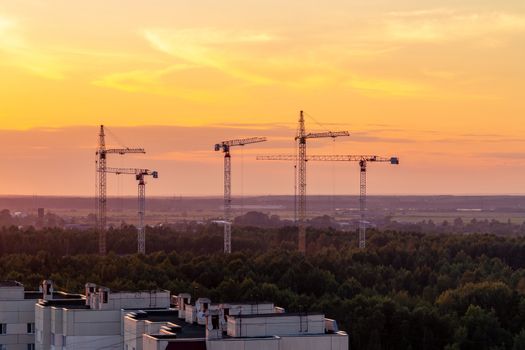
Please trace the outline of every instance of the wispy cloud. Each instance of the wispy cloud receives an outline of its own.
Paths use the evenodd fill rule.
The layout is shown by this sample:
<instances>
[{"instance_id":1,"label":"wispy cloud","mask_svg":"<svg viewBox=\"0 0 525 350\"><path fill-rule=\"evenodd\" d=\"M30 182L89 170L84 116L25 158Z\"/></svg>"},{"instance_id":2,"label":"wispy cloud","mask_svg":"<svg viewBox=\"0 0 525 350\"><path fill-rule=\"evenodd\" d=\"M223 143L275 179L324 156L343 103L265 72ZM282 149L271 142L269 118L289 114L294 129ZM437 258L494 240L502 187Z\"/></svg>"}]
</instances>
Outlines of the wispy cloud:
<instances>
[{"instance_id":1,"label":"wispy cloud","mask_svg":"<svg viewBox=\"0 0 525 350\"><path fill-rule=\"evenodd\" d=\"M189 64L182 63L159 69L139 70L117 73L112 73L97 79L92 83L98 86L107 87L130 92L177 96L185 99L199 101L207 101L215 99L216 94L202 90L181 87L168 82L168 78L176 73L194 68L195 67Z\"/></svg>"},{"instance_id":2,"label":"wispy cloud","mask_svg":"<svg viewBox=\"0 0 525 350\"><path fill-rule=\"evenodd\" d=\"M64 79L64 65L53 55L40 48L36 47L33 43L29 43L22 34L22 29L18 21L12 18L5 17L0 15L0 53L3 57L3 63L12 66L18 67L42 77L50 79Z\"/></svg>"},{"instance_id":3,"label":"wispy cloud","mask_svg":"<svg viewBox=\"0 0 525 350\"><path fill-rule=\"evenodd\" d=\"M525 15L517 13L494 12L472 13L456 11L451 9L436 9L434 10L427 10L404 12L395 12L387 14L384 20L384 33L387 39L391 41L408 42L438 42L463 40L469 38L475 38L489 35L508 34L525 31Z\"/></svg>"},{"instance_id":4,"label":"wispy cloud","mask_svg":"<svg viewBox=\"0 0 525 350\"><path fill-rule=\"evenodd\" d=\"M143 34L146 40L156 49L162 52L170 55L187 63L208 68L216 69L234 77L256 84L268 84L274 82L270 78L252 71L252 70L240 67L244 57L239 57L240 52L239 47L270 42L277 39L265 33L241 33L237 32L220 30L215 28L200 28L196 29L169 30L161 29L151 29L145 30ZM235 49L235 54L231 52Z\"/></svg>"},{"instance_id":5,"label":"wispy cloud","mask_svg":"<svg viewBox=\"0 0 525 350\"><path fill-rule=\"evenodd\" d=\"M358 66L352 66L351 62L356 56L356 48L361 58L370 57L379 64L389 56L399 55L399 51L414 43L427 42L441 42L474 36L481 36L495 27L500 32L521 30L525 16L497 13L471 14L445 9L390 13L383 16L376 29L365 28L354 38L342 45L340 33L334 33L312 51L300 43L292 32L273 34L261 32L235 32L213 28L161 29L145 29L142 34L152 47L180 62L215 71L248 84L242 87L259 86L279 86L289 90L308 89L350 89L360 94L374 97L448 99L486 99L488 95L472 91L444 90L443 85L459 79L467 80L463 71L429 67L408 75L404 74L364 71ZM337 51L337 58L327 59Z\"/></svg>"}]
</instances>

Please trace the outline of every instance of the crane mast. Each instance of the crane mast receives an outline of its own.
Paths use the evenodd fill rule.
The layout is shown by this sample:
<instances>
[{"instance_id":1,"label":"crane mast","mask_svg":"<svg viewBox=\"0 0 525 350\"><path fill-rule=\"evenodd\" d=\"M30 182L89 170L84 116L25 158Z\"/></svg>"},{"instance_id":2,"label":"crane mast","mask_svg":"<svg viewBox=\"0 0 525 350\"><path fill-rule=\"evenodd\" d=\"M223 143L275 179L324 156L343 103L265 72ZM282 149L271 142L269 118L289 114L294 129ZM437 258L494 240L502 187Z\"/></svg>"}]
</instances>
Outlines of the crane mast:
<instances>
[{"instance_id":1,"label":"crane mast","mask_svg":"<svg viewBox=\"0 0 525 350\"><path fill-rule=\"evenodd\" d=\"M306 164L307 160L306 145L306 140L310 138L333 138L350 135L348 131L331 132L333 131L318 133L306 133L305 121L304 116L304 112L300 111L299 125L297 134L295 139L298 144L298 152L296 162L296 175L298 190L298 229L299 233L298 242L298 251L304 254L306 253L306 188L307 184L306 179Z\"/></svg>"},{"instance_id":2,"label":"crane mast","mask_svg":"<svg viewBox=\"0 0 525 350\"><path fill-rule=\"evenodd\" d=\"M102 256L106 254L106 245L107 203L106 180L106 157L105 134L103 125L101 125L99 135L99 147L97 153L97 170L98 180L97 195L98 199L97 204L97 230L99 234L99 252Z\"/></svg>"},{"instance_id":3,"label":"crane mast","mask_svg":"<svg viewBox=\"0 0 525 350\"><path fill-rule=\"evenodd\" d=\"M123 174L128 174L135 175L136 179L138 182L138 215L137 238L137 250L139 254L145 254L146 252L145 245L146 241L145 234L145 226L144 222L146 207L146 187L145 176L151 176L155 179L159 178L158 177L158 172L147 169L123 168L107 168L106 171L108 173L113 173L118 175Z\"/></svg>"},{"instance_id":4,"label":"crane mast","mask_svg":"<svg viewBox=\"0 0 525 350\"><path fill-rule=\"evenodd\" d=\"M156 171L152 172L147 171L145 172L141 172L135 176L138 181L138 214L139 220L137 232L137 250L139 254L146 254L146 244L145 225L144 220L146 208L146 189L144 177L146 175L151 175L155 178L158 178L158 174Z\"/></svg>"},{"instance_id":5,"label":"crane mast","mask_svg":"<svg viewBox=\"0 0 525 350\"><path fill-rule=\"evenodd\" d=\"M366 175L367 165L367 161L363 159L359 161L360 171L360 195L359 199L360 209L359 235L359 248L363 250L366 246L366 212L367 208L366 203L366 183L367 179Z\"/></svg>"},{"instance_id":6,"label":"crane mast","mask_svg":"<svg viewBox=\"0 0 525 350\"><path fill-rule=\"evenodd\" d=\"M137 232L137 250L139 254L145 254L146 250L145 245L146 238L145 237L145 226L144 221L146 206L146 199L145 182L143 177L141 177L138 184L138 214L139 220Z\"/></svg>"},{"instance_id":7,"label":"crane mast","mask_svg":"<svg viewBox=\"0 0 525 350\"><path fill-rule=\"evenodd\" d=\"M395 157L382 157L374 155L311 155L304 158L307 161L341 161L358 162L360 169L360 185L359 210L360 214L359 227L359 248L363 249L366 248L366 217L367 207L366 203L367 197L367 162L389 162L390 164L397 165L399 164L399 158ZM257 160L268 160L291 161L301 161L300 156L294 155L261 155L256 157Z\"/></svg>"},{"instance_id":8,"label":"crane mast","mask_svg":"<svg viewBox=\"0 0 525 350\"><path fill-rule=\"evenodd\" d=\"M107 154L117 154L122 155L130 153L145 153L144 149L140 148L120 148L106 149L104 125L100 125L99 138L99 145L96 153L97 163L96 169L97 173L97 225L96 227L99 234L99 254L104 255L107 253L107 238L106 234L107 218Z\"/></svg>"},{"instance_id":9,"label":"crane mast","mask_svg":"<svg viewBox=\"0 0 525 350\"><path fill-rule=\"evenodd\" d=\"M298 195L298 229L299 233L298 242L298 248L300 252L305 253L306 251L306 229L305 225L306 209L306 161L307 163L306 154L306 136L304 116L303 111L300 111L299 128L296 139L298 143L297 175Z\"/></svg>"},{"instance_id":10,"label":"crane mast","mask_svg":"<svg viewBox=\"0 0 525 350\"><path fill-rule=\"evenodd\" d=\"M228 146L228 150L225 152L224 161L224 204L223 202L224 210L224 253L229 254L231 253L231 228L232 224L231 211L231 157Z\"/></svg>"},{"instance_id":11,"label":"crane mast","mask_svg":"<svg viewBox=\"0 0 525 350\"><path fill-rule=\"evenodd\" d=\"M220 142L222 143L215 144L215 151L222 151L224 154L224 253L229 254L231 253L231 227L232 223L231 206L231 156L230 151L231 147L263 142L268 140L264 137L254 137L250 138L236 139Z\"/></svg>"}]
</instances>

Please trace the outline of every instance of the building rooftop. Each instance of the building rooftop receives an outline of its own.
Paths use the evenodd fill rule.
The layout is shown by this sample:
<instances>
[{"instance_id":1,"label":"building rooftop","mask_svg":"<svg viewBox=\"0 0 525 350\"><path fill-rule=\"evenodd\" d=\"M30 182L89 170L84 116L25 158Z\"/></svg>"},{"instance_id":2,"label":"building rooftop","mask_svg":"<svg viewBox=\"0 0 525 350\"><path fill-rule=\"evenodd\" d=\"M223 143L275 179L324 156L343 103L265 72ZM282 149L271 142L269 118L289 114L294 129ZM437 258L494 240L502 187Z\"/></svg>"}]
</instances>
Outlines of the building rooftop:
<instances>
[{"instance_id":1,"label":"building rooftop","mask_svg":"<svg viewBox=\"0 0 525 350\"><path fill-rule=\"evenodd\" d=\"M228 301L226 302L216 303L219 304L224 304L243 305L267 305L269 304L274 305L274 303L273 302L265 301L257 302L253 301L237 302L232 301Z\"/></svg>"},{"instance_id":2,"label":"building rooftop","mask_svg":"<svg viewBox=\"0 0 525 350\"><path fill-rule=\"evenodd\" d=\"M55 291L53 294L53 299L56 300L73 300L80 299L85 300L85 299L84 295L80 294L69 293L60 291Z\"/></svg>"},{"instance_id":3,"label":"building rooftop","mask_svg":"<svg viewBox=\"0 0 525 350\"><path fill-rule=\"evenodd\" d=\"M171 329L176 335L177 339L196 339L205 338L206 334L205 327L195 324L190 324L185 322L181 320L176 321L178 322L173 322L176 326Z\"/></svg>"},{"instance_id":4,"label":"building rooftop","mask_svg":"<svg viewBox=\"0 0 525 350\"><path fill-rule=\"evenodd\" d=\"M277 313L257 314L235 315L231 315L228 317L239 318L261 318L276 317L280 317L301 316L321 316L325 317L323 313L309 312L300 312L298 313Z\"/></svg>"},{"instance_id":5,"label":"building rooftop","mask_svg":"<svg viewBox=\"0 0 525 350\"><path fill-rule=\"evenodd\" d=\"M79 294L73 294L62 292L54 292L52 298L48 300L44 299L39 300L38 304L44 306L58 306L68 308L89 308L89 306L86 306L86 301L84 296Z\"/></svg>"},{"instance_id":6,"label":"building rooftop","mask_svg":"<svg viewBox=\"0 0 525 350\"><path fill-rule=\"evenodd\" d=\"M5 281L0 281L0 287L25 287L20 282L16 281L7 280Z\"/></svg>"},{"instance_id":7,"label":"building rooftop","mask_svg":"<svg viewBox=\"0 0 525 350\"><path fill-rule=\"evenodd\" d=\"M85 300L80 299L76 300L47 300L41 299L38 304L44 306L59 306L67 308L71 308L77 306L83 306L87 308L89 308L89 306L85 305Z\"/></svg>"},{"instance_id":8,"label":"building rooftop","mask_svg":"<svg viewBox=\"0 0 525 350\"><path fill-rule=\"evenodd\" d=\"M112 294L125 293L165 293L170 292L168 290L157 288L159 289L143 290L121 290L115 289L100 285L96 285L94 284L98 291L105 290L103 289L108 289Z\"/></svg>"},{"instance_id":9,"label":"building rooftop","mask_svg":"<svg viewBox=\"0 0 525 350\"><path fill-rule=\"evenodd\" d=\"M179 319L178 314L178 310L172 309L168 310L142 310L135 312L128 313L127 316L133 319L154 322L164 322L172 324L163 328L175 334L162 334L150 335L153 337L160 339L196 339L205 338L205 327L200 325L187 323L183 320Z\"/></svg>"},{"instance_id":10,"label":"building rooftop","mask_svg":"<svg viewBox=\"0 0 525 350\"><path fill-rule=\"evenodd\" d=\"M25 291L24 294L24 299L29 299L27 300L34 299L42 299L43 297L43 293L38 291Z\"/></svg>"},{"instance_id":11,"label":"building rooftop","mask_svg":"<svg viewBox=\"0 0 525 350\"><path fill-rule=\"evenodd\" d=\"M135 312L131 312L126 315L134 319L141 320L146 320L154 322L172 322L179 321L178 314L178 310L172 309L167 310L163 309L161 310L139 310Z\"/></svg>"}]
</instances>

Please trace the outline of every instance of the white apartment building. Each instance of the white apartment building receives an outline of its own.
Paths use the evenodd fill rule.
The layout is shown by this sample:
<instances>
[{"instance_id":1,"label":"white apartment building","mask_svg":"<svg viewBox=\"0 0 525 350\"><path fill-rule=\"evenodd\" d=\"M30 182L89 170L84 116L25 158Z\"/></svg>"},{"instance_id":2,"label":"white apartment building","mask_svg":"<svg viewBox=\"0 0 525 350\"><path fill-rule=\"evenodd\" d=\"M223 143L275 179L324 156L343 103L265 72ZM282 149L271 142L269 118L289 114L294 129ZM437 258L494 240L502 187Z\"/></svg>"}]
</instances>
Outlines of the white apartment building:
<instances>
[{"instance_id":1,"label":"white apartment building","mask_svg":"<svg viewBox=\"0 0 525 350\"><path fill-rule=\"evenodd\" d=\"M180 301L192 299L185 294L176 298L177 309L166 311L145 311L129 313L124 317L125 339L125 350L348 350L348 334L338 330L337 321L325 318L323 314L315 313L285 313L283 309L275 307L272 303L235 303L211 304L208 299L198 299L195 305L184 304ZM204 318L204 325L200 325L200 317ZM192 317L196 313L200 316Z\"/></svg>"},{"instance_id":2,"label":"white apartment building","mask_svg":"<svg viewBox=\"0 0 525 350\"><path fill-rule=\"evenodd\" d=\"M205 328L196 324L189 324L179 318L179 309L170 309L168 310L160 310L140 311L128 313L124 317L124 350L143 350L143 334L161 334L166 331L169 334L176 333L179 339L183 337L190 338L205 338Z\"/></svg>"},{"instance_id":3,"label":"white apartment building","mask_svg":"<svg viewBox=\"0 0 525 350\"><path fill-rule=\"evenodd\" d=\"M24 287L21 283L14 281L0 281L0 350L35 350L35 327L34 306L37 300L41 297L41 293L32 291L25 291Z\"/></svg>"},{"instance_id":4,"label":"white apartment building","mask_svg":"<svg viewBox=\"0 0 525 350\"><path fill-rule=\"evenodd\" d=\"M52 280L42 281L39 292L25 291L24 286L17 282L0 282L0 350L187 350L348 350L348 335L338 330L336 321L325 318L321 313L289 313L270 302L244 303L212 303L210 299L200 297L192 305L190 295L185 293L172 297L174 305L170 305L170 292L165 290L130 292L116 291L90 283L86 284L85 295L55 291Z\"/></svg>"},{"instance_id":5,"label":"white apartment building","mask_svg":"<svg viewBox=\"0 0 525 350\"><path fill-rule=\"evenodd\" d=\"M285 312L282 308L276 308L273 303L266 302L260 303L234 303L214 304L207 298L198 298L194 305L190 304L191 296L186 293L173 297L175 308L167 310L155 310L131 312L124 316L124 334L125 350L143 350L142 334L165 334L169 337L170 334L176 334L178 339L184 338L185 339L205 338L206 315L210 314L219 315L220 332L226 334L227 327L226 318L229 315L237 315L241 314L248 315L263 313Z\"/></svg>"},{"instance_id":6,"label":"white apartment building","mask_svg":"<svg viewBox=\"0 0 525 350\"><path fill-rule=\"evenodd\" d=\"M165 290L144 291L136 292L125 292L113 291L108 288L88 283L86 287L86 294L82 298L80 303L69 300L58 300L53 296L52 282L44 291L43 298L35 305L36 343L36 350L91 350L95 349L120 350L124 348L123 325L122 321L124 310L145 309L166 309L170 307L170 292Z\"/></svg>"},{"instance_id":7,"label":"white apartment building","mask_svg":"<svg viewBox=\"0 0 525 350\"><path fill-rule=\"evenodd\" d=\"M143 334L142 350L349 350L348 335L344 332L338 330L336 322L325 318L323 314L302 314L272 313L274 314L227 316L227 331L224 335L214 314L208 314L204 337L195 332L193 338L187 331L191 326L172 323L168 323L152 334ZM133 350L131 347L126 350Z\"/></svg>"}]
</instances>

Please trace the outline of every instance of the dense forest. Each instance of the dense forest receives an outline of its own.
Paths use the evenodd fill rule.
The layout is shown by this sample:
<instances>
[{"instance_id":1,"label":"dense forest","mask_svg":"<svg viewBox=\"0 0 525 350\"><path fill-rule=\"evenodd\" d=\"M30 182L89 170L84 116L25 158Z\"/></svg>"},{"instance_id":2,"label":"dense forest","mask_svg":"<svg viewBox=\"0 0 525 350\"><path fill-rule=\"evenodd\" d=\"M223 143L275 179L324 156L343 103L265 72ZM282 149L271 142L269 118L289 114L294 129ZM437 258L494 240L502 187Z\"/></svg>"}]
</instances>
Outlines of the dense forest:
<instances>
[{"instance_id":1,"label":"dense forest","mask_svg":"<svg viewBox=\"0 0 525 350\"><path fill-rule=\"evenodd\" d=\"M352 349L525 349L525 238L470 234L427 234L404 232L370 232L367 250L357 250L356 234L329 230L309 230L308 235L308 254L303 256L295 251L297 232L295 228L266 229L246 228L233 231L234 253L228 256L222 255L222 227L200 226L184 232L178 232L165 228L148 229L147 255L132 254L136 249L136 229L131 226L108 231L109 248L112 252L106 257L96 255L97 237L95 232L65 231L57 229L22 231L14 227L1 229L0 234L0 279L16 279L34 288L43 278L51 278L64 290L80 292L88 281L123 290L166 288L175 293L187 291L197 296L209 296L213 301L270 300L290 311L322 311L329 317L337 319L341 328L349 332Z\"/></svg>"}]
</instances>

